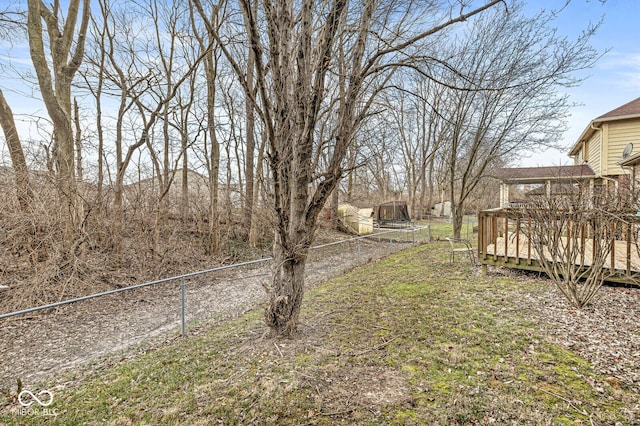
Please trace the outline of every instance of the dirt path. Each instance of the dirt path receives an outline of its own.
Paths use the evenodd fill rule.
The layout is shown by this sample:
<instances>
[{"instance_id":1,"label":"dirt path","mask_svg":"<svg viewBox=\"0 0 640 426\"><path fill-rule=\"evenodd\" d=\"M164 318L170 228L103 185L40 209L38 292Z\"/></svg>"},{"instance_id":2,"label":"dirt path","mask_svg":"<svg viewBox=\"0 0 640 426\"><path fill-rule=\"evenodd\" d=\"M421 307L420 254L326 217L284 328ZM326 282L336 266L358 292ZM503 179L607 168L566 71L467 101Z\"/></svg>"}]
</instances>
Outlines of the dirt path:
<instances>
[{"instance_id":1,"label":"dirt path","mask_svg":"<svg viewBox=\"0 0 640 426\"><path fill-rule=\"evenodd\" d=\"M174 336L180 332L181 317L180 282L175 281L67 305L49 311L0 320L0 389L14 388L18 377L26 385L48 378L55 379L66 371L106 355L113 354L152 337L161 335ZM262 286L269 278L270 261L255 267L245 267L216 272L186 280L186 323L203 320L222 320L234 317L259 305L266 297ZM311 286L337 275L358 265L357 247L355 241L312 251L307 269L307 285ZM364 239L360 241L361 262L379 258L410 246L406 243L379 242Z\"/></svg>"}]
</instances>

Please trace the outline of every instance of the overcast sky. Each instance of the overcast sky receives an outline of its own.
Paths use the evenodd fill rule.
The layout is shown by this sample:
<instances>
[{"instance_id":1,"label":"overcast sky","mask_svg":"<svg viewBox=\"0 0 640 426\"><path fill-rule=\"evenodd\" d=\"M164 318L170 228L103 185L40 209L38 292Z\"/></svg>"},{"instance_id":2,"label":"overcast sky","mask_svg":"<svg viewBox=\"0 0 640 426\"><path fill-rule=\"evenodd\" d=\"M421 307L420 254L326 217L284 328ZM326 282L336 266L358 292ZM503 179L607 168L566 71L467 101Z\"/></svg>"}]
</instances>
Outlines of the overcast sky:
<instances>
[{"instance_id":1,"label":"overcast sky","mask_svg":"<svg viewBox=\"0 0 640 426\"><path fill-rule=\"evenodd\" d=\"M533 155L529 158L521 158L521 166L537 166L567 164L571 161L567 154L568 150L572 146L591 120L640 96L640 0L608 0L604 3L598 0L572 0L557 21L559 33L576 38L589 23L597 23L602 17L603 23L592 41L592 45L601 52L610 49L598 62L595 67L584 74L589 77L580 86L570 90L570 101L581 105L571 109L571 116L564 139L565 151L550 151ZM564 5L565 0L529 0L527 8L531 11L538 11L543 8L556 9Z\"/></svg>"}]
</instances>

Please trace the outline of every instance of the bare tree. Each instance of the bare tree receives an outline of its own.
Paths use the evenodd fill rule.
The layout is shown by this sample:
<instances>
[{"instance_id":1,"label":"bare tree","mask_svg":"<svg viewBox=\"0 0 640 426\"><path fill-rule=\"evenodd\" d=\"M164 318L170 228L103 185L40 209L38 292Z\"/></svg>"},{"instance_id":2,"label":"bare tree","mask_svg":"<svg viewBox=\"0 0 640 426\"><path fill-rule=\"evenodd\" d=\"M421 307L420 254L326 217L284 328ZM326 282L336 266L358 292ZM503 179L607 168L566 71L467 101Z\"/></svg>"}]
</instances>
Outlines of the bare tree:
<instances>
[{"instance_id":1,"label":"bare tree","mask_svg":"<svg viewBox=\"0 0 640 426\"><path fill-rule=\"evenodd\" d=\"M24 11L20 9L18 1L14 2L9 1L2 5L0 9L0 40L11 41L13 37L20 32L23 28L26 20L25 19L26 15Z\"/></svg>"},{"instance_id":2,"label":"bare tree","mask_svg":"<svg viewBox=\"0 0 640 426\"><path fill-rule=\"evenodd\" d=\"M110 0L98 0L99 10L92 19L91 44L92 48L87 56L87 69L84 73L86 84L96 100L96 116L99 145L100 160L105 157L105 134L109 126L103 114L103 104L105 96L108 102L112 99L118 103L113 113L115 119L109 136L111 149L115 150L114 156L115 170L113 182L113 190L114 226L111 230L115 253L119 252L121 243L124 211L123 204L124 183L128 167L136 151L146 143L144 138L136 139L127 146L127 141L131 139L127 134L127 115L131 114L138 98L144 95L149 88L147 84L151 76L151 72L140 64L138 56L143 56L138 50L134 32L129 29L129 24L136 19L126 7L113 9Z\"/></svg>"},{"instance_id":3,"label":"bare tree","mask_svg":"<svg viewBox=\"0 0 640 426\"><path fill-rule=\"evenodd\" d=\"M136 154L142 155L153 168L153 173L159 186L156 196L157 207L152 252L157 252L160 227L166 218L166 197L174 180L177 169L181 163L185 174L188 164L186 158L187 150L201 134L198 126L189 126L196 95L196 73L205 53L190 35L190 15L181 3L173 5L155 1L149 2L143 6L135 2L113 4L107 0L100 0L91 34L95 55L89 54L85 81L96 100L99 144L112 147L115 168L113 182L113 227L111 231L115 252L119 251L124 223L124 194L125 182L131 175L129 167ZM112 111L113 117L103 117L102 110L104 100L117 103ZM154 21L153 28L144 27L142 23ZM189 202L183 192L183 203ZM182 183L187 184L188 176Z\"/></svg>"},{"instance_id":4,"label":"bare tree","mask_svg":"<svg viewBox=\"0 0 640 426\"><path fill-rule=\"evenodd\" d=\"M276 216L275 230L273 279L267 287L269 302L265 312L265 320L273 335L290 335L295 332L303 296L304 274L308 250L313 240L320 211L343 175L343 162L354 135L377 96L386 86L389 79L398 68L415 61L415 47L428 37L501 2L496 0L451 19L445 18L437 22L431 20L433 9L421 9L422 4L410 3L400 15L393 4L369 0L357 5L341 0L262 2L258 12L248 0L239 1L245 19L250 48L255 52L255 73L260 116L264 124L268 147L268 156L273 187L273 205ZM347 45L343 59L345 90L339 99L332 98L327 88L338 61L335 45L339 42ZM329 139L324 143L316 138L321 111L328 107L335 108L336 120ZM245 73L210 25L209 30L214 34L244 87L248 87ZM311 166L317 150L327 150L329 160L323 170L313 170ZM194 0L195 5L202 10L200 1ZM419 30L428 24L429 30Z\"/></svg>"},{"instance_id":5,"label":"bare tree","mask_svg":"<svg viewBox=\"0 0 640 426\"><path fill-rule=\"evenodd\" d=\"M70 0L63 23L60 1L55 0L50 9L40 0L28 0L27 27L31 57L37 77L43 101L53 124L56 160L58 171L58 188L64 203L62 210L65 221L65 241L72 250L72 245L80 225L81 213L77 200L75 168L75 141L72 120L71 87L73 79L83 59L85 42L90 15L90 0ZM49 55L45 54L45 47L48 43ZM43 28L43 20L46 27L46 33Z\"/></svg>"},{"instance_id":6,"label":"bare tree","mask_svg":"<svg viewBox=\"0 0 640 426\"><path fill-rule=\"evenodd\" d=\"M404 172L404 179L410 206L410 212L416 219L418 211L422 216L427 206L431 206L433 195L433 179L436 157L436 153L445 149L441 146L446 145L446 139L439 133L442 128L442 121L436 112L441 94L442 88L431 80L425 79L414 80L405 74L400 77L396 76L395 91L386 100L386 107L392 119L391 129L396 138L398 162Z\"/></svg>"},{"instance_id":7,"label":"bare tree","mask_svg":"<svg viewBox=\"0 0 640 426\"><path fill-rule=\"evenodd\" d=\"M366 157L365 167L372 180L378 196L383 202L393 192L392 183L392 178L390 170L397 156L397 146L394 142L391 127L382 115L373 120L369 120L364 124L360 134L362 141L360 146L362 155Z\"/></svg>"},{"instance_id":8,"label":"bare tree","mask_svg":"<svg viewBox=\"0 0 640 426\"><path fill-rule=\"evenodd\" d=\"M16 185L17 196L20 207L24 213L28 211L30 203L33 197L33 192L30 185L28 169L21 141L15 124L13 112L7 102L2 90L0 88L0 126L2 127L8 147L14 171L14 177Z\"/></svg>"},{"instance_id":9,"label":"bare tree","mask_svg":"<svg viewBox=\"0 0 640 426\"><path fill-rule=\"evenodd\" d=\"M254 103L257 95L255 81L255 51L252 49L247 49L246 81L245 90L245 109L246 131L245 163L244 167L245 175L245 191L244 220L245 228L248 232L249 244L254 248L257 244L257 213L258 209L254 209L254 201L257 197L258 191L257 185L255 185L255 173L254 175L256 146L255 137L255 120L256 108ZM253 0L253 3L249 6L255 16L257 12L258 0ZM248 24L247 20L248 16L245 14L243 15L245 26Z\"/></svg>"},{"instance_id":10,"label":"bare tree","mask_svg":"<svg viewBox=\"0 0 640 426\"><path fill-rule=\"evenodd\" d=\"M168 3L156 0L151 0L143 11L155 23L146 54L153 56L146 60L141 58L137 59L152 72L154 84L150 85L148 96L138 97L135 102L148 134L144 141L150 159L154 167L154 175L159 183L155 211L154 233L152 252L155 258L161 251L160 239L163 231L166 227L169 212L168 197L180 164L184 166L182 171L183 185L188 188L187 158L188 154L187 148L191 146L187 121L194 101L195 75L201 61L201 52L197 44L188 34L192 26L189 14L179 2ZM182 195L183 202L187 202L184 189ZM158 139L160 144L153 144ZM153 122L157 122L158 130ZM186 205L181 208L186 211Z\"/></svg>"},{"instance_id":11,"label":"bare tree","mask_svg":"<svg viewBox=\"0 0 640 426\"><path fill-rule=\"evenodd\" d=\"M451 47L451 58L442 69L443 73L435 78L448 88L441 110L435 113L444 116L449 128L449 145L445 162L449 196L452 204L454 235L459 238L466 203L493 163L517 151L555 145L565 126L563 121L569 106L567 95L561 93L561 89L578 84L580 80L574 76L576 71L591 67L599 55L588 43L597 27L588 28L576 41L556 37L552 25L554 13L542 14L529 18L521 15L522 4L513 3L508 14L490 13L471 23L463 43Z\"/></svg>"},{"instance_id":12,"label":"bare tree","mask_svg":"<svg viewBox=\"0 0 640 426\"><path fill-rule=\"evenodd\" d=\"M226 1L222 0L210 5L208 14L204 9L199 1L189 0L194 2L191 13L192 29L195 36L203 53L203 66L206 82L206 108L207 118L206 122L209 145L206 161L209 177L210 196L208 225L209 223L207 248L209 253L215 254L220 251L219 202L219 180L220 158L220 146L217 134L217 121L215 116L219 63L221 55L219 38L213 36L220 31L226 11ZM202 23L197 21L198 16ZM204 24L204 28L199 27Z\"/></svg>"},{"instance_id":13,"label":"bare tree","mask_svg":"<svg viewBox=\"0 0 640 426\"><path fill-rule=\"evenodd\" d=\"M21 140L16 127L13 112L5 97L4 93L0 87L0 127L2 127L5 137L14 171L14 178L16 186L17 197L20 207L23 212L27 212L33 195L29 180L29 174ZM15 36L20 34L23 30L25 21L24 17L24 13L7 5L4 9L0 10L0 40L10 40Z\"/></svg>"}]
</instances>

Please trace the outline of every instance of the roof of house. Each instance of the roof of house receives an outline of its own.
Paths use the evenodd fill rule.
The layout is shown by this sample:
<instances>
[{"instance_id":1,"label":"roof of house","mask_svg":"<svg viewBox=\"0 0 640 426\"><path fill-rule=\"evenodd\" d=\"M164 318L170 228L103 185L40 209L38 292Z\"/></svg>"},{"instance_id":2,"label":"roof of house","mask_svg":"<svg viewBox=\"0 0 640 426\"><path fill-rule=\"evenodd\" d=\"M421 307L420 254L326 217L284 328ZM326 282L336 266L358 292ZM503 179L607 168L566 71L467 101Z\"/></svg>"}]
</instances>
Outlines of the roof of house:
<instances>
[{"instance_id":1,"label":"roof of house","mask_svg":"<svg viewBox=\"0 0 640 426\"><path fill-rule=\"evenodd\" d=\"M494 177L503 181L511 183L539 183L551 180L577 180L589 178L596 176L594 172L588 164L582 165L572 165L560 166L538 167L512 168L502 168L497 170Z\"/></svg>"},{"instance_id":2,"label":"roof of house","mask_svg":"<svg viewBox=\"0 0 640 426\"><path fill-rule=\"evenodd\" d=\"M622 167L625 167L634 166L640 163L640 152L621 160L618 164Z\"/></svg>"},{"instance_id":3,"label":"roof of house","mask_svg":"<svg viewBox=\"0 0 640 426\"><path fill-rule=\"evenodd\" d=\"M609 121L623 120L625 119L640 118L640 97L639 97L631 101L604 114L592 120L587 126L571 149L568 155L574 155L578 153L582 142L590 138L594 132L598 129L598 124Z\"/></svg>"},{"instance_id":4,"label":"roof of house","mask_svg":"<svg viewBox=\"0 0 640 426\"><path fill-rule=\"evenodd\" d=\"M616 119L627 118L631 118L640 116L640 97L635 99L596 118L594 121L603 121L614 118Z\"/></svg>"}]
</instances>

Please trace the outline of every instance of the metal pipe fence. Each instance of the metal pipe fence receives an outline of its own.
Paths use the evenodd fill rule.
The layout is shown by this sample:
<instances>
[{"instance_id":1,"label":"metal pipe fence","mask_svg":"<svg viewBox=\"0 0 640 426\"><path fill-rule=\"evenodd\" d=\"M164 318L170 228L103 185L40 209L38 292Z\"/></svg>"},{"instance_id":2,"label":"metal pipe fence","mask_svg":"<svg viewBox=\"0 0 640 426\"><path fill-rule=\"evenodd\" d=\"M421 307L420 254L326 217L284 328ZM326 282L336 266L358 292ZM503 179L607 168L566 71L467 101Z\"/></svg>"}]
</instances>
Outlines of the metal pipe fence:
<instances>
[{"instance_id":1,"label":"metal pipe fence","mask_svg":"<svg viewBox=\"0 0 640 426\"><path fill-rule=\"evenodd\" d=\"M173 339L174 335L183 336L191 330L198 335L202 327L214 326L258 307L265 299L264 287L269 285L271 258L261 258L248 261L165 278L13 312L0 314L0 353L4 355L0 368L0 389L12 386L18 377L25 383L57 376L66 370L120 351L140 343L154 345L157 340ZM429 241L429 226L418 226L411 229L375 229L373 234L320 244L311 248L307 262L305 286L309 288L339 275L352 268L401 250L417 242Z\"/></svg>"},{"instance_id":2,"label":"metal pipe fence","mask_svg":"<svg viewBox=\"0 0 640 426\"><path fill-rule=\"evenodd\" d=\"M186 279L211 273L236 268L250 266L272 261L272 257L268 257L244 262L227 265L161 279L80 297L12 312L0 314L0 320L49 309L115 294L175 281L180 281L180 313L181 335L185 336L186 322ZM419 234L430 227L428 225L409 228L400 228L383 231L379 228L375 233L323 244L311 247L310 250L316 250L352 242L356 242L357 262L358 266L362 264L361 253L361 240L365 239L381 241L383 236L391 242L405 242L414 244L420 239Z\"/></svg>"}]
</instances>

